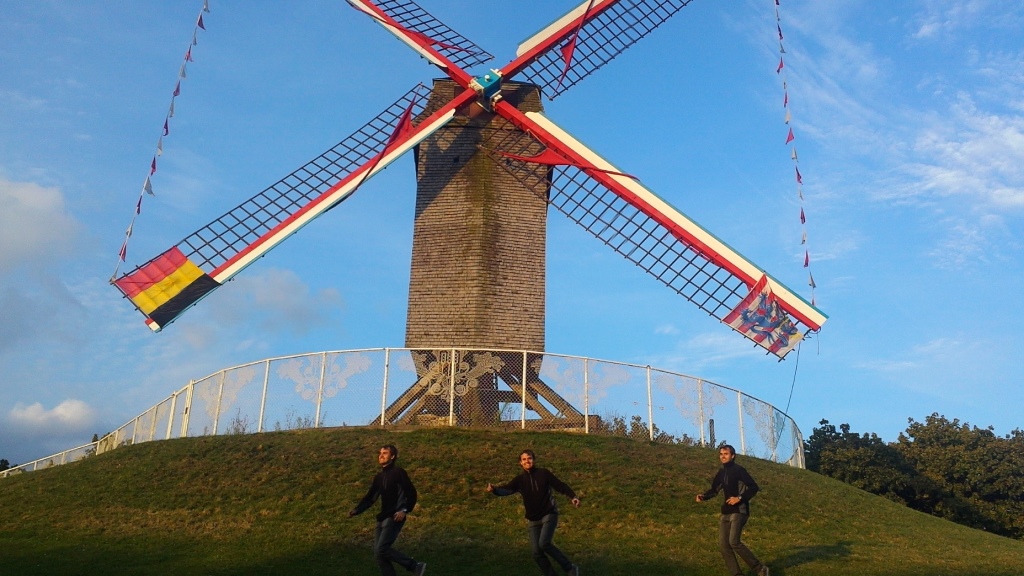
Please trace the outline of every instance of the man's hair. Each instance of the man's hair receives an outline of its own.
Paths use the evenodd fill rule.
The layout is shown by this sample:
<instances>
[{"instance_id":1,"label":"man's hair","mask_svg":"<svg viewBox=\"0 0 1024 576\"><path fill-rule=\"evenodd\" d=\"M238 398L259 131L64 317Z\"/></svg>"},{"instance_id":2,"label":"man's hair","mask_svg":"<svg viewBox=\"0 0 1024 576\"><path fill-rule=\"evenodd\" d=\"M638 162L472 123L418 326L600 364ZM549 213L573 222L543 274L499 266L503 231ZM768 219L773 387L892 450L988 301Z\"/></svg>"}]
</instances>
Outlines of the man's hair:
<instances>
[{"instance_id":1,"label":"man's hair","mask_svg":"<svg viewBox=\"0 0 1024 576\"><path fill-rule=\"evenodd\" d=\"M724 444L719 447L719 451L726 450L732 455L736 454L735 448L731 445L727 444Z\"/></svg>"},{"instance_id":2,"label":"man's hair","mask_svg":"<svg viewBox=\"0 0 1024 576\"><path fill-rule=\"evenodd\" d=\"M519 456L521 457L523 454L527 454L536 461L536 456L534 452L530 449L526 449L521 451Z\"/></svg>"},{"instance_id":3,"label":"man's hair","mask_svg":"<svg viewBox=\"0 0 1024 576\"><path fill-rule=\"evenodd\" d=\"M399 453L397 447L391 444L382 445L381 449L388 449L392 459L396 459Z\"/></svg>"}]
</instances>

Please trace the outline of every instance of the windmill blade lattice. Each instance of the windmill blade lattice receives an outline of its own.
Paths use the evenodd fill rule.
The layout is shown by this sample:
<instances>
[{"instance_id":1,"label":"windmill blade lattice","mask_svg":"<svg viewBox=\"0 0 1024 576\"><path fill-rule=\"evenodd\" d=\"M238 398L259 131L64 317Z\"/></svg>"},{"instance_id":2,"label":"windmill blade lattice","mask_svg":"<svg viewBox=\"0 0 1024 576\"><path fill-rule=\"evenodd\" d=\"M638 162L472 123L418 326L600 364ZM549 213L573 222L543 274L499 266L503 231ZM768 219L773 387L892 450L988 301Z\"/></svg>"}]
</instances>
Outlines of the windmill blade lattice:
<instances>
[{"instance_id":1,"label":"windmill blade lattice","mask_svg":"<svg viewBox=\"0 0 1024 576\"><path fill-rule=\"evenodd\" d=\"M623 0L606 7L594 6L602 10L584 23L576 37L571 59L567 66L565 53L567 44L563 44L562 49L554 49L554 44L571 41L577 30L572 28L558 36L546 39L550 46L519 73L528 80L543 87L548 98L553 99L616 57L689 4L693 0ZM534 41L531 37L520 46L518 53L522 55L532 49Z\"/></svg>"},{"instance_id":2,"label":"windmill blade lattice","mask_svg":"<svg viewBox=\"0 0 1024 576\"><path fill-rule=\"evenodd\" d=\"M296 230L296 218L307 217L300 227L350 196L375 169L407 119L418 116L425 107L428 88L419 84L350 136L282 179L188 236L171 248L114 281L114 285L147 317L147 325L157 331ZM346 189L340 191L341 182L351 181Z\"/></svg>"},{"instance_id":3,"label":"windmill blade lattice","mask_svg":"<svg viewBox=\"0 0 1024 576\"><path fill-rule=\"evenodd\" d=\"M216 271L241 251L326 192L355 169L366 164L383 150L400 119L408 109L415 118L425 106L428 88L419 84L350 136L266 189L185 238L177 246L201 267L209 267Z\"/></svg>"},{"instance_id":4,"label":"windmill blade lattice","mask_svg":"<svg viewBox=\"0 0 1024 576\"><path fill-rule=\"evenodd\" d=\"M393 19L406 30L410 30L421 35L433 45L432 47L453 63L462 68L467 68L481 64L491 60L493 56L431 15L411 0L385 0L372 3L378 8Z\"/></svg>"},{"instance_id":5,"label":"windmill blade lattice","mask_svg":"<svg viewBox=\"0 0 1024 576\"><path fill-rule=\"evenodd\" d=\"M657 222L590 177L580 168L573 166L557 166L547 182L550 166L511 158L500 153L529 157L535 155L540 146L533 138L523 133L506 132L504 139L486 152L514 177L543 197L547 196L549 204L614 250L711 315L721 320L736 306L749 290L743 281L724 268L717 265Z\"/></svg>"}]
</instances>

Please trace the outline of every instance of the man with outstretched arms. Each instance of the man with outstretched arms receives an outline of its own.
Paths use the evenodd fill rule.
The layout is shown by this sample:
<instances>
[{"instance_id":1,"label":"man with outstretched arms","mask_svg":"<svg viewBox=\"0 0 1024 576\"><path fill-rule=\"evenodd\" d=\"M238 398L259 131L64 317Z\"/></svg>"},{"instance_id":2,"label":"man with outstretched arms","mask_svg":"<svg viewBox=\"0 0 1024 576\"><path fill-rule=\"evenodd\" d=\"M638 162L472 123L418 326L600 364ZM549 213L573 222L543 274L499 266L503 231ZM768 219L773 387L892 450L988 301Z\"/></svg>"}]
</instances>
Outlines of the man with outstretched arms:
<instances>
[{"instance_id":1,"label":"man with outstretched arms","mask_svg":"<svg viewBox=\"0 0 1024 576\"><path fill-rule=\"evenodd\" d=\"M533 555L544 576L557 576L548 557L555 560L569 576L580 576L580 569L567 558L563 552L553 545L552 540L558 521L558 510L552 489L570 498L573 505L578 508L581 501L573 490L547 469L535 467L535 453L531 450L525 450L520 454L519 463L523 472L502 486L487 485L486 491L498 496L507 496L518 492L522 496Z\"/></svg>"},{"instance_id":2,"label":"man with outstretched arms","mask_svg":"<svg viewBox=\"0 0 1024 576\"><path fill-rule=\"evenodd\" d=\"M729 445L722 445L719 450L719 459L722 465L712 480L710 490L696 496L696 501L701 502L713 498L720 491L724 492L724 502L721 508L719 539L720 550L730 576L744 576L737 560L737 555L759 576L769 576L769 568L760 562L757 558L741 541L742 530L749 518L749 501L757 494L759 487L747 471L741 466L735 463L735 449Z\"/></svg>"},{"instance_id":3,"label":"man with outstretched arms","mask_svg":"<svg viewBox=\"0 0 1024 576\"><path fill-rule=\"evenodd\" d=\"M395 462L398 456L398 449L393 445L388 444L380 448L378 458L381 470L374 478L368 491L359 503L348 513L349 517L357 515L371 507L378 498L381 500L381 511L376 517L377 522L375 531L374 548L374 555L383 576L395 576L396 573L392 563L397 563L416 576L425 574L426 564L415 560L392 548L406 520L407 514L416 506L417 492L405 470L397 466Z\"/></svg>"}]
</instances>

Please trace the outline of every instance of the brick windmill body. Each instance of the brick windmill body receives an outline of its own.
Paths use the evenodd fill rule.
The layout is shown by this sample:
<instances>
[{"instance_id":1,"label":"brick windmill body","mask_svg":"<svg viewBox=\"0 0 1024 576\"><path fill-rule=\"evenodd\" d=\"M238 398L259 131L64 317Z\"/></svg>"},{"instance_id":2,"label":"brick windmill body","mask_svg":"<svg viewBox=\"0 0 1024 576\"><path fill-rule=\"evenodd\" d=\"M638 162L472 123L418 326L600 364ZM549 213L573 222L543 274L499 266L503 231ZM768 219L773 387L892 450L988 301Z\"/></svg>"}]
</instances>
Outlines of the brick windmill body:
<instances>
[{"instance_id":1,"label":"brick windmill body","mask_svg":"<svg viewBox=\"0 0 1024 576\"><path fill-rule=\"evenodd\" d=\"M582 413L542 382L538 374L545 342L545 256L547 201L544 183L530 187L517 180L482 150L520 130L503 118L474 105L415 148L417 191L405 346L412 349L419 382L386 409L385 421L410 423L448 416L450 387L437 386L432 396L430 382L452 378L443 367L464 366L467 372L454 378L474 380L453 403L456 417L474 424L491 424L500 421L500 404L523 401L522 379L526 374L526 407L549 425L557 421L567 426L582 426ZM539 87L533 85L505 83L501 98L525 112L542 112ZM420 116L427 117L455 96L460 87L450 80L435 80L430 100ZM528 351L524 373L523 355L463 351L467 349ZM476 376L470 373L479 362L492 368Z\"/></svg>"}]
</instances>

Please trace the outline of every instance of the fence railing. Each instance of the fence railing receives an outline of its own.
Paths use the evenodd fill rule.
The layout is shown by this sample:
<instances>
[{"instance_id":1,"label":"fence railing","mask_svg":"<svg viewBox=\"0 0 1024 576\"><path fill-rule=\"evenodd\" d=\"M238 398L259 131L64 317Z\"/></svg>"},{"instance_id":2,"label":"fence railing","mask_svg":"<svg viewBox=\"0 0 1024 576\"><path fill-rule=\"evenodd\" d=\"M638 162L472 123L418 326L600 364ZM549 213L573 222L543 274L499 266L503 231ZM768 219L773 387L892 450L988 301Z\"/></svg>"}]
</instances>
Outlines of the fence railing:
<instances>
[{"instance_id":1,"label":"fence railing","mask_svg":"<svg viewBox=\"0 0 1024 576\"><path fill-rule=\"evenodd\" d=\"M202 435L235 434L307 428L350 426L446 426L573 431L582 433L626 436L658 442L714 446L732 443L739 453L803 468L804 462L802 435L794 420L771 405L737 390L699 378L635 364L529 351L466 349L407 349L383 348L312 353L274 358L228 368L191 382L100 440L0 472L2 476L64 464L134 443Z\"/></svg>"}]
</instances>

